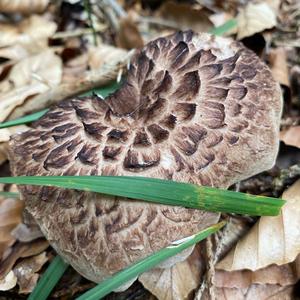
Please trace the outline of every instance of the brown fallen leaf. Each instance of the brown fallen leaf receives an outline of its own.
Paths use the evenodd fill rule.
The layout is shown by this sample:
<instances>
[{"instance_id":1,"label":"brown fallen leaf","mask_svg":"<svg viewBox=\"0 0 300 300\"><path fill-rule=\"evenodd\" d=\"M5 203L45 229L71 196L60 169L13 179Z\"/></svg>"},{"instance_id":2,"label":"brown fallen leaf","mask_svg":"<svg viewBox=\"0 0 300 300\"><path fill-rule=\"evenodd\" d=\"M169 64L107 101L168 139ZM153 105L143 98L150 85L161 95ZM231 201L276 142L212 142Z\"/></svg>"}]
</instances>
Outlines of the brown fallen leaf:
<instances>
[{"instance_id":1,"label":"brown fallen leaf","mask_svg":"<svg viewBox=\"0 0 300 300\"><path fill-rule=\"evenodd\" d=\"M287 63L287 59L285 50L283 47L279 47L271 50L269 56L270 65L272 73L273 76L275 80L279 82L279 83L288 87L290 86L289 77L289 73Z\"/></svg>"},{"instance_id":2,"label":"brown fallen leaf","mask_svg":"<svg viewBox=\"0 0 300 300\"><path fill-rule=\"evenodd\" d=\"M213 26L212 22L209 20L208 16L202 8L198 6L194 6L190 4L181 3L177 3L172 1L168 1L163 3L158 12L158 16L165 20L173 22L178 26L178 29L187 30L191 29L196 32L206 32L210 30Z\"/></svg>"},{"instance_id":3,"label":"brown fallen leaf","mask_svg":"<svg viewBox=\"0 0 300 300\"><path fill-rule=\"evenodd\" d=\"M10 13L19 13L23 14L40 13L44 11L45 11L46 7L48 6L49 0L1 0L0 3L0 10L1 12Z\"/></svg>"},{"instance_id":4,"label":"brown fallen leaf","mask_svg":"<svg viewBox=\"0 0 300 300\"><path fill-rule=\"evenodd\" d=\"M0 82L0 121L4 121L6 118L13 110L16 106L20 106L29 97L43 93L56 86L61 82L62 72L62 63L60 58L54 54L52 50L49 49L39 54L29 57L22 60L13 66L5 80Z\"/></svg>"},{"instance_id":5,"label":"brown fallen leaf","mask_svg":"<svg viewBox=\"0 0 300 300\"><path fill-rule=\"evenodd\" d=\"M257 284L261 285L270 284L274 285L287 286L294 285L300 278L300 256L299 254L295 261L289 264L281 265L282 266L272 265L262 269L257 270L254 272L247 270L235 271L229 272L221 270L217 270L214 279L214 286L221 288L233 288L244 289L249 287L253 284Z\"/></svg>"},{"instance_id":6,"label":"brown fallen leaf","mask_svg":"<svg viewBox=\"0 0 300 300\"><path fill-rule=\"evenodd\" d=\"M119 29L117 33L116 39L116 43L118 47L130 50L130 49L143 47L144 43L138 28L137 26L129 15L127 16L122 18L119 22Z\"/></svg>"},{"instance_id":7,"label":"brown fallen leaf","mask_svg":"<svg viewBox=\"0 0 300 300\"><path fill-rule=\"evenodd\" d=\"M225 258L218 263L216 267L223 270L232 271L246 269L254 271L273 264L280 265L286 264L294 261L297 256L300 252L300 179L296 183L291 186L288 190L284 192L282 196L287 202L283 207L280 215L275 217L261 217L258 222L254 225L245 237L241 239Z\"/></svg>"},{"instance_id":8,"label":"brown fallen leaf","mask_svg":"<svg viewBox=\"0 0 300 300\"><path fill-rule=\"evenodd\" d=\"M241 39L263 31L267 29L273 28L277 23L276 19L276 15L273 9L266 3L257 3L250 2L242 9L241 9L237 17L238 30L237 39Z\"/></svg>"},{"instance_id":9,"label":"brown fallen leaf","mask_svg":"<svg viewBox=\"0 0 300 300\"><path fill-rule=\"evenodd\" d=\"M144 273L139 276L139 280L147 290L148 290L160 300L180 300L187 299L190 294L193 290L199 286L201 277L201 273L203 272L203 267L201 263L200 251L198 247L196 247L192 254L185 260L176 264L170 268L160 269L154 269Z\"/></svg>"},{"instance_id":10,"label":"brown fallen leaf","mask_svg":"<svg viewBox=\"0 0 300 300\"><path fill-rule=\"evenodd\" d=\"M11 253L0 263L0 279L4 278L11 270L13 267L16 261L20 258L30 257L31 256L36 255L48 248L49 244L45 239L40 239L27 243L19 243L21 242L16 243L12 249Z\"/></svg>"},{"instance_id":11,"label":"brown fallen leaf","mask_svg":"<svg viewBox=\"0 0 300 300\"><path fill-rule=\"evenodd\" d=\"M48 258L45 251L37 255L29 258L25 258L14 267L13 270L14 273L17 278L17 283L19 286L19 293L22 294L27 294L33 291L39 277L39 274L37 273L48 260Z\"/></svg>"},{"instance_id":12,"label":"brown fallen leaf","mask_svg":"<svg viewBox=\"0 0 300 300\"><path fill-rule=\"evenodd\" d=\"M8 198L6 199L0 198L0 262L3 255L7 248L15 242L15 238L11 235L11 231L21 222L22 216L21 216L24 204L23 201L16 199L12 199Z\"/></svg>"},{"instance_id":13,"label":"brown fallen leaf","mask_svg":"<svg viewBox=\"0 0 300 300\"><path fill-rule=\"evenodd\" d=\"M48 43L48 38L52 36L56 32L57 26L55 22L47 20L45 16L33 15L16 24L0 23L1 28L0 43L0 47L4 47L11 46L18 44L24 45L25 44L29 45L32 47L46 47ZM8 0L6 1L12 1Z\"/></svg>"},{"instance_id":14,"label":"brown fallen leaf","mask_svg":"<svg viewBox=\"0 0 300 300\"><path fill-rule=\"evenodd\" d=\"M280 134L280 140L284 142L287 145L294 146L300 148L300 126L292 126L285 130L281 131Z\"/></svg>"}]
</instances>

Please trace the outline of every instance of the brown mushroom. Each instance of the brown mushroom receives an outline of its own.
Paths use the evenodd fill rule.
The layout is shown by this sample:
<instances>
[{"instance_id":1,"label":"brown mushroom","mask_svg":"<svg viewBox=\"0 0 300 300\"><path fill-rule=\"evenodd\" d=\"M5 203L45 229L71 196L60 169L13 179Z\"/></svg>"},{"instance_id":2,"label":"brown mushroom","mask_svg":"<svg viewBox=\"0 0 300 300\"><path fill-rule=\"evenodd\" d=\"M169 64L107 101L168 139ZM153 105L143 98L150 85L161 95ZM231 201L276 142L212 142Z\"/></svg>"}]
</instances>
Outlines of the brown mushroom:
<instances>
[{"instance_id":1,"label":"brown mushroom","mask_svg":"<svg viewBox=\"0 0 300 300\"><path fill-rule=\"evenodd\" d=\"M278 150L278 130L282 104L279 85L273 80L270 70L255 54L240 43L224 38L186 31L152 41L136 54L130 67L127 80L120 89L103 101L96 97L80 98L63 101L34 124L34 128L13 138L11 142L10 158L13 175L130 175L160 178L226 188L236 182L272 167ZM20 190L26 202L27 210L32 214L53 248L81 274L92 281L99 282L112 274L176 240L192 234L216 222L219 214L189 209L154 204L86 192L82 192L51 187L21 186Z\"/></svg>"}]
</instances>

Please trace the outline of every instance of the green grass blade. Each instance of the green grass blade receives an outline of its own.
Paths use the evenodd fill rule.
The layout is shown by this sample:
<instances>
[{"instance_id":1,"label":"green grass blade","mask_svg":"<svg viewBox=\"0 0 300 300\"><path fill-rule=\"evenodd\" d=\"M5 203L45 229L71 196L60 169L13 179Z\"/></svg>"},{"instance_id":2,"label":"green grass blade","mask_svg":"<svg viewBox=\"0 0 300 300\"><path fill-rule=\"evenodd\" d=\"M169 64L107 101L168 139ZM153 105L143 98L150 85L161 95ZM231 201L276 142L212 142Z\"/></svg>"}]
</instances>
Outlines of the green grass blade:
<instances>
[{"instance_id":1,"label":"green grass blade","mask_svg":"<svg viewBox=\"0 0 300 300\"><path fill-rule=\"evenodd\" d=\"M20 196L21 195L17 192L8 192L0 191L0 196L7 198L19 198Z\"/></svg>"},{"instance_id":2,"label":"green grass blade","mask_svg":"<svg viewBox=\"0 0 300 300\"><path fill-rule=\"evenodd\" d=\"M231 30L236 27L237 27L237 20L235 19L230 19L222 25L214 28L209 31L209 33L220 36Z\"/></svg>"},{"instance_id":3,"label":"green grass blade","mask_svg":"<svg viewBox=\"0 0 300 300\"><path fill-rule=\"evenodd\" d=\"M217 212L233 213L262 216L265 215L278 215L282 206L285 202L284 200L261 196L257 196L225 190L185 183L180 183L174 181L140 177L116 176L23 176L19 177L0 177L0 183L11 183L27 185L34 185L55 186L69 189L73 189L126 197L134 199L138 199L163 204L180 206Z\"/></svg>"},{"instance_id":4,"label":"green grass blade","mask_svg":"<svg viewBox=\"0 0 300 300\"><path fill-rule=\"evenodd\" d=\"M40 111L23 117L13 120L2 123L0 123L0 128L6 128L23 124L26 124L37 120L45 114L48 110L49 109L45 109L45 110Z\"/></svg>"},{"instance_id":5,"label":"green grass blade","mask_svg":"<svg viewBox=\"0 0 300 300\"><path fill-rule=\"evenodd\" d=\"M65 262L63 261L61 257L57 256L52 260L52 261L45 272L40 279L37 284L33 291L28 298L28 300L43 300L47 299L54 287L60 279L68 267L69 265Z\"/></svg>"},{"instance_id":6,"label":"green grass blade","mask_svg":"<svg viewBox=\"0 0 300 300\"><path fill-rule=\"evenodd\" d=\"M184 239L178 243L174 243L171 245L151 255L140 261L121 271L112 277L105 280L95 287L77 298L77 300L97 300L102 298L111 292L124 284L129 281L133 279L142 273L147 271L163 261L175 255L204 239L211 234L215 233L218 230L226 224L222 222L208 228L194 235Z\"/></svg>"}]
</instances>

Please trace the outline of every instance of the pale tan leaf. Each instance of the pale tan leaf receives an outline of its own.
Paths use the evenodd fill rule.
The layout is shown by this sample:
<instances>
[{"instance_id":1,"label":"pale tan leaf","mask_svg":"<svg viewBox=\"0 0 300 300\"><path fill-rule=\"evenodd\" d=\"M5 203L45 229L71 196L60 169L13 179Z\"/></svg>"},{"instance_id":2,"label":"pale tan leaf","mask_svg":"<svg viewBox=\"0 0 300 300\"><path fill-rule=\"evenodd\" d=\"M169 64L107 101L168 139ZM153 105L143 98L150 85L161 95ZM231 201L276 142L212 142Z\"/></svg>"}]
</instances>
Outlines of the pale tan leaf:
<instances>
[{"instance_id":1,"label":"pale tan leaf","mask_svg":"<svg viewBox=\"0 0 300 300\"><path fill-rule=\"evenodd\" d=\"M15 275L13 271L11 271L4 277L6 278L0 279L0 291L4 291L12 289L16 285L17 281L17 277Z\"/></svg>"},{"instance_id":2,"label":"pale tan leaf","mask_svg":"<svg viewBox=\"0 0 300 300\"><path fill-rule=\"evenodd\" d=\"M192 254L186 260L177 263L170 268L160 269L154 269L150 271L146 272L139 276L139 280L147 290L149 290L153 294L160 300L180 300L187 299L189 295L193 290L199 286L201 277L201 272L202 268L201 263L199 249L196 247Z\"/></svg>"},{"instance_id":3,"label":"pale tan leaf","mask_svg":"<svg viewBox=\"0 0 300 300\"><path fill-rule=\"evenodd\" d=\"M287 145L294 146L300 148L300 126L292 126L286 130L281 131L280 134L280 140L284 142Z\"/></svg>"},{"instance_id":4,"label":"pale tan leaf","mask_svg":"<svg viewBox=\"0 0 300 300\"><path fill-rule=\"evenodd\" d=\"M17 24L0 24L1 28L0 41L0 47L4 47L19 44L31 44L39 44L45 47L47 44L49 36L50 37L55 33L57 26L55 22L47 20L45 17L37 15L33 15L23 20Z\"/></svg>"},{"instance_id":5,"label":"pale tan leaf","mask_svg":"<svg viewBox=\"0 0 300 300\"><path fill-rule=\"evenodd\" d=\"M245 237L240 240L237 244L222 261L217 264L217 268L229 271L248 269L254 271L273 264L280 265L286 264L295 260L300 251L300 179L296 183L291 186L288 190L284 192L282 196L287 202L284 206L280 215L275 217L261 217Z\"/></svg>"},{"instance_id":6,"label":"pale tan leaf","mask_svg":"<svg viewBox=\"0 0 300 300\"><path fill-rule=\"evenodd\" d=\"M94 47L90 47L88 51L88 63L91 70L95 70L99 69L107 62L119 60L127 56L127 51L123 49L114 47L109 45L100 45L102 46Z\"/></svg>"},{"instance_id":7,"label":"pale tan leaf","mask_svg":"<svg viewBox=\"0 0 300 300\"><path fill-rule=\"evenodd\" d=\"M288 87L290 86L289 79L289 73L287 63L286 51L283 47L279 47L271 50L269 56L270 66L274 79L279 82L279 83Z\"/></svg>"},{"instance_id":8,"label":"pale tan leaf","mask_svg":"<svg viewBox=\"0 0 300 300\"><path fill-rule=\"evenodd\" d=\"M28 258L23 259L23 260L14 267L13 271L17 278L17 282L20 288L18 293L26 294L31 293L34 288L36 285L39 275L37 273L48 260L48 257L46 256L46 252L42 252L41 254Z\"/></svg>"},{"instance_id":9,"label":"pale tan leaf","mask_svg":"<svg viewBox=\"0 0 300 300\"><path fill-rule=\"evenodd\" d=\"M257 3L249 2L239 13L237 17L238 27L238 33L237 38L240 39L250 36L256 33L261 32L267 29L273 28L277 24L276 19L276 15L269 5L265 3Z\"/></svg>"},{"instance_id":10,"label":"pale tan leaf","mask_svg":"<svg viewBox=\"0 0 300 300\"><path fill-rule=\"evenodd\" d=\"M247 288L253 284L261 284L259 285L271 284L283 286L294 285L300 278L300 255L298 255L297 259L291 263L279 266L275 265L271 265L265 268L254 271L246 270L227 272L228 271L218 270L216 271L214 279L214 286L221 288L236 288L243 289Z\"/></svg>"},{"instance_id":11,"label":"pale tan leaf","mask_svg":"<svg viewBox=\"0 0 300 300\"><path fill-rule=\"evenodd\" d=\"M60 58L49 49L37 55L26 58L14 65L6 79L0 83L0 122L4 121L14 108L22 104L28 97L46 92L53 87L58 85L61 81L62 75L62 63Z\"/></svg>"},{"instance_id":12,"label":"pale tan leaf","mask_svg":"<svg viewBox=\"0 0 300 300\"><path fill-rule=\"evenodd\" d=\"M0 3L0 12L13 13L20 13L24 14L33 13L40 13L44 11L48 5L49 1L50 0L1 0Z\"/></svg>"},{"instance_id":13,"label":"pale tan leaf","mask_svg":"<svg viewBox=\"0 0 300 300\"><path fill-rule=\"evenodd\" d=\"M11 235L15 237L16 240L23 242L28 242L32 241L36 239L44 236L39 227L36 223L35 227L34 225L21 223L22 224L18 224L16 228L11 232Z\"/></svg>"}]
</instances>

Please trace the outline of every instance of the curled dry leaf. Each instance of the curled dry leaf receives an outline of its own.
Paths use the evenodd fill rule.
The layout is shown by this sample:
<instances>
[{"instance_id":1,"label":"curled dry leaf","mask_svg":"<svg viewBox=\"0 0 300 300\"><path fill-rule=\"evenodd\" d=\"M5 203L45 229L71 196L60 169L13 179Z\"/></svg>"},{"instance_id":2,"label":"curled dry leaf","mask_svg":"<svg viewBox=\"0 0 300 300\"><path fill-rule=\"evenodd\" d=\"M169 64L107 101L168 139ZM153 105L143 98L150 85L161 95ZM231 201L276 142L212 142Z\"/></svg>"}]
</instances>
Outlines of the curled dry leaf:
<instances>
[{"instance_id":1,"label":"curled dry leaf","mask_svg":"<svg viewBox=\"0 0 300 300\"><path fill-rule=\"evenodd\" d=\"M48 248L49 244L45 239L40 239L27 243L17 243L12 247L12 251L11 252L7 257L7 258L0 263L0 279L4 278L11 270L15 263L19 258L23 258L28 257L39 254Z\"/></svg>"},{"instance_id":2,"label":"curled dry leaf","mask_svg":"<svg viewBox=\"0 0 300 300\"><path fill-rule=\"evenodd\" d=\"M32 47L37 45L45 47L47 44L47 39L55 33L57 26L55 22L47 20L45 17L37 15L33 15L23 20L17 24L1 24L0 47L5 47L18 44L26 44Z\"/></svg>"},{"instance_id":3,"label":"curled dry leaf","mask_svg":"<svg viewBox=\"0 0 300 300\"><path fill-rule=\"evenodd\" d=\"M270 66L274 79L279 82L279 83L288 87L290 86L289 79L289 74L288 70L286 53L284 48L283 47L274 49L273 48L270 52L269 56Z\"/></svg>"},{"instance_id":4,"label":"curled dry leaf","mask_svg":"<svg viewBox=\"0 0 300 300\"><path fill-rule=\"evenodd\" d=\"M247 269L254 271L273 264L280 265L286 264L294 261L300 251L300 179L296 183L283 193L282 198L287 201L280 215L275 217L261 217L258 221L244 238L240 240L237 244L222 261L217 264L217 268L228 271Z\"/></svg>"},{"instance_id":5,"label":"curled dry leaf","mask_svg":"<svg viewBox=\"0 0 300 300\"><path fill-rule=\"evenodd\" d=\"M21 222L22 216L21 216L23 208L23 201L16 199L6 199L0 198L0 262L3 255L7 248L13 244L16 239L11 235L11 231Z\"/></svg>"},{"instance_id":6,"label":"curled dry leaf","mask_svg":"<svg viewBox=\"0 0 300 300\"><path fill-rule=\"evenodd\" d=\"M29 242L41 237L43 237L43 233L41 232L39 227L37 224L33 225L30 225L22 223L20 224L18 224L16 228L11 232L12 236L14 236L18 241L25 242Z\"/></svg>"},{"instance_id":7,"label":"curled dry leaf","mask_svg":"<svg viewBox=\"0 0 300 300\"><path fill-rule=\"evenodd\" d=\"M46 253L45 251L40 254L32 257L23 259L23 260L14 267L13 271L15 275L17 278L17 282L19 286L19 293L23 294L27 294L33 291L39 277L39 274L37 273L48 260L48 256L47 258Z\"/></svg>"},{"instance_id":8,"label":"curled dry leaf","mask_svg":"<svg viewBox=\"0 0 300 300\"><path fill-rule=\"evenodd\" d=\"M244 38L273 27L277 25L276 19L276 15L269 5L265 3L257 3L249 2L239 13L237 17L238 27L238 33L237 38L240 39Z\"/></svg>"},{"instance_id":9,"label":"curled dry leaf","mask_svg":"<svg viewBox=\"0 0 300 300\"><path fill-rule=\"evenodd\" d=\"M196 247L193 252L186 260L177 263L170 268L160 269L154 269L144 273L139 276L139 280L147 290L148 290L160 300L174 300L172 299L180 300L187 299L189 295L193 290L199 286L203 267L201 263L201 257L200 252L198 247Z\"/></svg>"},{"instance_id":10,"label":"curled dry leaf","mask_svg":"<svg viewBox=\"0 0 300 300\"><path fill-rule=\"evenodd\" d=\"M1 0L0 3L0 10L1 12L12 13L19 13L23 14L38 13L44 12L47 6L48 6L49 0Z\"/></svg>"},{"instance_id":11,"label":"curled dry leaf","mask_svg":"<svg viewBox=\"0 0 300 300\"><path fill-rule=\"evenodd\" d=\"M44 93L61 82L62 72L62 63L60 58L49 49L39 54L24 59L13 66L7 78L0 83L0 90L1 94L0 99L0 121L4 121L16 106L22 105L22 104L27 98L37 94Z\"/></svg>"},{"instance_id":12,"label":"curled dry leaf","mask_svg":"<svg viewBox=\"0 0 300 300\"><path fill-rule=\"evenodd\" d=\"M280 139L287 145L294 146L300 148L300 126L292 126L285 130L281 131L280 134Z\"/></svg>"}]
</instances>

